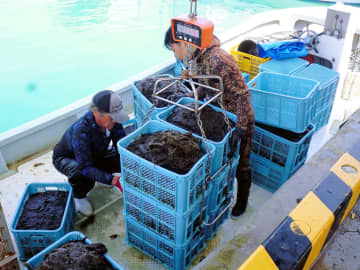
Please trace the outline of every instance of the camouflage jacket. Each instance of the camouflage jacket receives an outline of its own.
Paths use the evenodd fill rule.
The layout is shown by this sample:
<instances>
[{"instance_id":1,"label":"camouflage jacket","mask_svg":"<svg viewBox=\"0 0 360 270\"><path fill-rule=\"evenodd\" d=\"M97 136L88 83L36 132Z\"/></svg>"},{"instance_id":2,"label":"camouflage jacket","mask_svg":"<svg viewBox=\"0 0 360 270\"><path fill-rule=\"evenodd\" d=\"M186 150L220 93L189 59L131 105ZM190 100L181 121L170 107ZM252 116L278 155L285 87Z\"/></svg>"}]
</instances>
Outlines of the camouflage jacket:
<instances>
[{"instance_id":1,"label":"camouflage jacket","mask_svg":"<svg viewBox=\"0 0 360 270\"><path fill-rule=\"evenodd\" d=\"M221 77L223 81L224 92L223 99L224 105L227 110L237 115L237 121L236 126L242 129L249 135L253 133L254 125L254 114L251 102L251 96L246 83L235 61L231 55L224 50L220 48L220 40L215 36L213 36L213 40L211 46L202 50L194 57L193 72L196 75L216 75ZM199 82L209 85L216 88L219 88L219 83L215 80L204 80ZM203 91L208 93L212 90L207 90Z\"/></svg>"}]
</instances>

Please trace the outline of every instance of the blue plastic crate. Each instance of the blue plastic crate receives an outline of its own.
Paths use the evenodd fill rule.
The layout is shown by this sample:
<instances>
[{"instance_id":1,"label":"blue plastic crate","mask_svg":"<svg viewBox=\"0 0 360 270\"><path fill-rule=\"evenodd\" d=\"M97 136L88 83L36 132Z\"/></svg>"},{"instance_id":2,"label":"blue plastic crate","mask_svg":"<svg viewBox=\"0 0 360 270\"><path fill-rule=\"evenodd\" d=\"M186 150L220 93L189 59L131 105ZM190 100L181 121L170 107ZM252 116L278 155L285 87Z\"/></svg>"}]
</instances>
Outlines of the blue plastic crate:
<instances>
[{"instance_id":1,"label":"blue plastic crate","mask_svg":"<svg viewBox=\"0 0 360 270\"><path fill-rule=\"evenodd\" d=\"M248 86L252 97L251 99L255 115L255 121L280 128L286 129L295 132L303 132L311 124L316 111L315 105L315 92L319 84L317 81L281 74L263 72L260 73L248 83Z\"/></svg>"},{"instance_id":2,"label":"blue plastic crate","mask_svg":"<svg viewBox=\"0 0 360 270\"><path fill-rule=\"evenodd\" d=\"M20 260L24 260L36 254L60 238L71 230L75 214L75 207L73 197L73 192L70 184L66 183L30 183L26 188L13 218L10 229L14 236L19 252L19 256ZM61 224L59 228L55 230L22 230L16 229L17 225L22 213L24 206L30 195L47 191L65 191L69 192Z\"/></svg>"},{"instance_id":3,"label":"blue plastic crate","mask_svg":"<svg viewBox=\"0 0 360 270\"><path fill-rule=\"evenodd\" d=\"M223 166L228 160L228 156L227 155L229 150L228 143L230 134L229 131L222 140L218 142L212 140L208 140L211 144L215 146L215 152L214 157L211 161L211 174L213 174ZM185 130L173 124L166 121L166 120L173 112L177 105L173 105L167 109L157 114L156 119L165 122L169 125L178 128L185 131ZM183 105L189 103L193 103L195 99L189 98L183 98L179 100L179 104ZM225 112L229 119L236 123L237 117L235 114L229 112ZM208 105L216 111L220 112L223 111L219 108L210 104ZM239 151L235 151L235 155L234 155L233 159L239 159ZM201 134L193 134L194 136L201 137ZM199 101L199 104L203 104L203 102ZM235 129L233 127L233 132ZM239 142L238 148L240 144Z\"/></svg>"},{"instance_id":4,"label":"blue plastic crate","mask_svg":"<svg viewBox=\"0 0 360 270\"><path fill-rule=\"evenodd\" d=\"M315 93L315 102L316 114L312 122L316 127L318 129L328 122L329 119L324 119L322 115L327 114L323 111L331 111L332 106L334 101L337 87L339 80L339 76L338 72L317 64L312 64L301 71L295 73L294 76L305 78L309 78L318 81L319 85Z\"/></svg>"},{"instance_id":5,"label":"blue plastic crate","mask_svg":"<svg viewBox=\"0 0 360 270\"><path fill-rule=\"evenodd\" d=\"M288 59L272 59L269 61L263 64L259 65L259 71L262 72L267 72L285 74L289 74L289 75L302 70L306 68L309 64L309 62L303 59L299 58L290 58Z\"/></svg>"},{"instance_id":6,"label":"blue plastic crate","mask_svg":"<svg viewBox=\"0 0 360 270\"><path fill-rule=\"evenodd\" d=\"M203 141L201 147L205 154L200 159L187 174L178 174L161 167L134 154L126 149L131 142L142 134L151 134L159 131L172 130L176 130L185 133L185 131L181 129L163 122L151 120L141 127L119 141L117 145L120 154L122 173L122 183L125 191L128 187L134 187L144 195L149 196L161 203L170 210L174 210L181 215L188 210L201 198L200 194L205 184L206 176L206 167L208 160L208 155ZM215 147L209 143L211 159L214 155Z\"/></svg>"},{"instance_id":7,"label":"blue plastic crate","mask_svg":"<svg viewBox=\"0 0 360 270\"><path fill-rule=\"evenodd\" d=\"M205 230L201 231L190 240L183 245L176 245L154 233L135 221L133 218L126 218L126 240L129 245L137 248L141 251L168 267L169 269L180 270L186 269L197 256L206 246L205 239Z\"/></svg>"},{"instance_id":8,"label":"blue plastic crate","mask_svg":"<svg viewBox=\"0 0 360 270\"><path fill-rule=\"evenodd\" d=\"M136 81L132 83L132 89L133 95L134 109L135 117L138 128L139 127L143 124L143 121L148 112L151 108L153 105L142 93L136 86L137 81ZM164 110L170 106L171 104L167 105L169 106L163 107L154 107L153 110L150 115L149 115L147 120L155 120L155 118L156 114ZM172 76L168 74L164 74L163 77L172 77ZM182 83L181 85L186 89L187 89Z\"/></svg>"},{"instance_id":9,"label":"blue plastic crate","mask_svg":"<svg viewBox=\"0 0 360 270\"><path fill-rule=\"evenodd\" d=\"M199 200L185 214L178 214L174 211L169 210L164 204L152 199L133 188L129 186L124 190L124 217L130 217L137 221L148 229L176 245L182 245L191 239L194 235L198 234L201 228L201 218L204 217L205 219L207 207L207 192L205 191L203 200ZM199 190L199 196L201 197L201 190ZM201 217L201 212L202 212L203 216Z\"/></svg>"},{"instance_id":10,"label":"blue plastic crate","mask_svg":"<svg viewBox=\"0 0 360 270\"><path fill-rule=\"evenodd\" d=\"M250 75L248 73L242 72L242 75L246 83L248 83L250 80Z\"/></svg>"},{"instance_id":11,"label":"blue plastic crate","mask_svg":"<svg viewBox=\"0 0 360 270\"><path fill-rule=\"evenodd\" d=\"M313 123L316 123L316 127L315 132L321 128L322 127L326 125L329 121L330 116L332 109L332 107L331 106L327 106L329 107L325 108L321 111L317 112L314 118Z\"/></svg>"},{"instance_id":12,"label":"blue plastic crate","mask_svg":"<svg viewBox=\"0 0 360 270\"><path fill-rule=\"evenodd\" d=\"M306 134L302 135L299 134L299 137L297 141L291 141L290 139L280 135L276 135L276 134L270 131L264 126L255 125L255 129L252 140L252 152L276 164L284 169L288 174L300 165L299 164L305 161L310 144L312 136L315 131L315 127L312 125L309 126Z\"/></svg>"},{"instance_id":13,"label":"blue plastic crate","mask_svg":"<svg viewBox=\"0 0 360 270\"><path fill-rule=\"evenodd\" d=\"M280 166L279 165L252 152L250 156L251 177L253 182L258 185L270 191L270 192L274 192L278 190L281 186L283 184L302 166L305 162L306 157L299 162L297 167L291 171L287 171L284 167Z\"/></svg>"},{"instance_id":14,"label":"blue plastic crate","mask_svg":"<svg viewBox=\"0 0 360 270\"><path fill-rule=\"evenodd\" d=\"M24 267L24 270L30 270L37 269L41 264L46 254L50 253L52 251L62 245L68 242L73 241L85 240L86 245L87 244L93 244L91 243L93 242L80 232L74 231L68 233L58 240L42 251L27 261ZM104 254L105 257L109 264L115 269L119 270L123 270L123 268L107 254ZM29 267L30 265L31 269Z\"/></svg>"}]
</instances>

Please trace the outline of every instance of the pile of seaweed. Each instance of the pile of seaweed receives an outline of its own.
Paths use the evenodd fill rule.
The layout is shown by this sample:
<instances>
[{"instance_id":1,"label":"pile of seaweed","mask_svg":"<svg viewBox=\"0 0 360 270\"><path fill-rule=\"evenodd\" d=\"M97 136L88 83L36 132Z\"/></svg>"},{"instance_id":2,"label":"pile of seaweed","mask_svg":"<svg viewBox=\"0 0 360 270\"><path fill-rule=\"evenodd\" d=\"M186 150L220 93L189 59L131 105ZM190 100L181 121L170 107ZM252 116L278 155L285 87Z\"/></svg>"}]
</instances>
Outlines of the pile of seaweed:
<instances>
[{"instance_id":1,"label":"pile of seaweed","mask_svg":"<svg viewBox=\"0 0 360 270\"><path fill-rule=\"evenodd\" d=\"M55 249L48 254L46 254L38 270L106 270L112 270L114 269L107 261L104 255L107 251L106 247L102 243L86 244L82 241L72 241L66 243Z\"/></svg>"},{"instance_id":2,"label":"pile of seaweed","mask_svg":"<svg viewBox=\"0 0 360 270\"><path fill-rule=\"evenodd\" d=\"M151 77L138 81L135 84L136 86L149 101L154 104L155 101L155 106L159 108L168 106L170 104L166 102L158 99L154 101L152 96L154 91L155 83L159 78L157 77ZM174 102L178 101L180 98L185 97L188 91L184 85L183 85L178 81L174 84L158 95L168 99ZM168 85L174 81L160 81L157 86L157 91L164 88Z\"/></svg>"},{"instance_id":3,"label":"pile of seaweed","mask_svg":"<svg viewBox=\"0 0 360 270\"><path fill-rule=\"evenodd\" d=\"M177 131L162 131L151 134L143 134L131 142L127 149L135 154L164 168L180 174L184 174L188 172L201 157L203 154L201 147L201 140L192 136L190 132L184 134Z\"/></svg>"},{"instance_id":4,"label":"pile of seaweed","mask_svg":"<svg viewBox=\"0 0 360 270\"><path fill-rule=\"evenodd\" d=\"M54 230L60 227L67 201L68 195L69 193L65 191L46 191L44 192L40 192L30 195L28 199L24 205L22 213L17 225L16 229L21 230Z\"/></svg>"},{"instance_id":5,"label":"pile of seaweed","mask_svg":"<svg viewBox=\"0 0 360 270\"><path fill-rule=\"evenodd\" d=\"M224 113L216 111L209 106L207 106L200 110L200 117L205 134L207 138L213 141L221 141L225 136L229 130L224 118ZM176 107L166 120L167 121L179 127L183 128L196 134L201 135L200 129L197 122L197 119L194 112L180 107ZM194 103L189 103L184 105L194 109ZM231 127L234 127L234 122L229 119Z\"/></svg>"}]
</instances>

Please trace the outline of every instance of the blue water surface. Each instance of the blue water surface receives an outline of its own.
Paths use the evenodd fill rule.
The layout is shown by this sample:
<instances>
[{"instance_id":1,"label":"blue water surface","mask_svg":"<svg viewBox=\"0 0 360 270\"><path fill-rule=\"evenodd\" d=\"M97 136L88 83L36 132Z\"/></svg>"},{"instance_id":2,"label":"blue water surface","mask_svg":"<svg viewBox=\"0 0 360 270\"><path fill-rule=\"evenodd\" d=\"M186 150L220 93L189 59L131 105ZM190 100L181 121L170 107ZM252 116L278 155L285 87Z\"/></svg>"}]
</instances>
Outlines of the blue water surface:
<instances>
[{"instance_id":1,"label":"blue water surface","mask_svg":"<svg viewBox=\"0 0 360 270\"><path fill-rule=\"evenodd\" d=\"M173 54L163 47L163 37L172 17L189 13L189 0L19 0L7 1L0 1L1 18L0 29L1 62L0 71L0 133L37 118L96 92L173 57ZM247 0L198 0L198 14L204 16L215 22L215 33L219 33L243 22L249 15L273 9L321 5L315 1L287 0Z\"/></svg>"}]
</instances>

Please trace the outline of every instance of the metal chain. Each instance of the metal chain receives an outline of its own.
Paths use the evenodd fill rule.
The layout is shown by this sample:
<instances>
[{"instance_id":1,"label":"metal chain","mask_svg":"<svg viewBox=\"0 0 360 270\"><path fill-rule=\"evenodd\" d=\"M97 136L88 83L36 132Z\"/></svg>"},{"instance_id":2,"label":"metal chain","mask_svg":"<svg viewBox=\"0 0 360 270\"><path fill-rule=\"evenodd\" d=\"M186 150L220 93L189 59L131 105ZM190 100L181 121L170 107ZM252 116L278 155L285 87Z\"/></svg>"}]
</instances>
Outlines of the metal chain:
<instances>
[{"instance_id":1,"label":"metal chain","mask_svg":"<svg viewBox=\"0 0 360 270\"><path fill-rule=\"evenodd\" d=\"M144 124L148 119L149 117L152 113L155 107L155 104L153 104L145 116L142 120L141 125L145 125Z\"/></svg>"}]
</instances>

